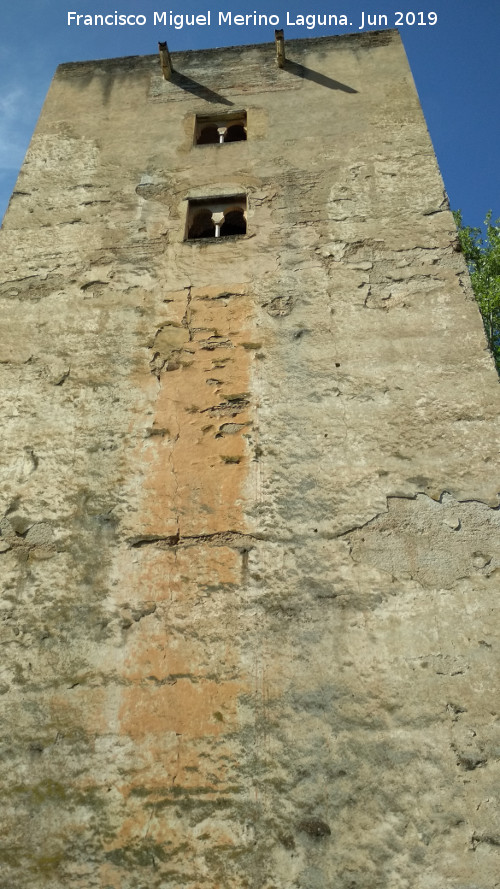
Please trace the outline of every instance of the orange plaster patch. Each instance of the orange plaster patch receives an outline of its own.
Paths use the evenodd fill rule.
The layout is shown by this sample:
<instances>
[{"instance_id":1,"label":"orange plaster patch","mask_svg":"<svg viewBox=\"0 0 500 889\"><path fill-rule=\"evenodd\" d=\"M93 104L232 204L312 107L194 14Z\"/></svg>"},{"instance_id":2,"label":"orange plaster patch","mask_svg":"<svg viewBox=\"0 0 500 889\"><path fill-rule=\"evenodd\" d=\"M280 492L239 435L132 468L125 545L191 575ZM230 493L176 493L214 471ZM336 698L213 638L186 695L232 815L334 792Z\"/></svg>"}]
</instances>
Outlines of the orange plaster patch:
<instances>
[{"instance_id":1,"label":"orange plaster patch","mask_svg":"<svg viewBox=\"0 0 500 889\"><path fill-rule=\"evenodd\" d=\"M168 295L172 311L169 323L169 304L163 305L161 320L151 332L150 349L161 340L157 334L162 324L181 324L189 333L188 341L178 337L180 347L169 368L154 365L158 381L152 432L134 456L142 493L137 513L128 513L128 534L132 537L167 538L161 542L126 548L117 570L115 603L120 611L128 609L132 617L123 640L118 731L134 742L134 772L120 789L127 801L127 814L112 841L114 849L123 846L146 822L135 817L145 801L195 793L214 799L227 792L233 792L238 783L238 747L233 737L238 725L238 701L253 685L241 663L239 609L243 553L229 544L217 545L211 535L227 532L246 533L246 524L242 505L249 460L244 434L252 424L250 373L253 352L244 346L252 341L253 305L242 284L224 291L217 287L197 288ZM185 842L185 826L177 828L165 818L161 827L150 827L163 844ZM155 603L155 610L139 611L142 602ZM134 608L142 615L135 623Z\"/></svg>"},{"instance_id":2,"label":"orange plaster patch","mask_svg":"<svg viewBox=\"0 0 500 889\"><path fill-rule=\"evenodd\" d=\"M164 432L150 437L139 456L143 467L148 466L143 485L144 493L141 512L137 519L137 533L167 535L186 535L214 533L227 530L244 531L244 524L240 500L247 471L247 451L243 433L251 421L249 386L252 355L244 346L251 339L253 304L240 285L230 290L231 296L221 296L221 288L197 288L184 293L185 306L184 323L189 326L189 339L178 354L179 367L161 373L153 427ZM220 427L228 421L242 428L237 434L226 436L220 434ZM179 317L178 307L174 317Z\"/></svg>"},{"instance_id":3,"label":"orange plaster patch","mask_svg":"<svg viewBox=\"0 0 500 889\"><path fill-rule=\"evenodd\" d=\"M224 711L230 714L230 722L234 725L235 719L236 699L242 687L240 683L234 682L219 683L212 681L202 680L195 684L187 679L179 679L172 685L167 684L159 687L147 687L137 685L126 689L123 694L119 717L122 730L133 739L141 738L147 735L163 734L171 732L192 738L209 735L217 735L227 728L227 723L218 722L213 713Z\"/></svg>"},{"instance_id":4,"label":"orange plaster patch","mask_svg":"<svg viewBox=\"0 0 500 889\"><path fill-rule=\"evenodd\" d=\"M216 586L231 587L240 583L241 575L241 555L237 550L224 546L213 546L201 543L193 546L163 548L152 546L134 548L128 547L120 553L117 578L117 588L114 597L116 603L132 605L145 600L159 603L185 603L193 607L202 600L207 590Z\"/></svg>"}]
</instances>

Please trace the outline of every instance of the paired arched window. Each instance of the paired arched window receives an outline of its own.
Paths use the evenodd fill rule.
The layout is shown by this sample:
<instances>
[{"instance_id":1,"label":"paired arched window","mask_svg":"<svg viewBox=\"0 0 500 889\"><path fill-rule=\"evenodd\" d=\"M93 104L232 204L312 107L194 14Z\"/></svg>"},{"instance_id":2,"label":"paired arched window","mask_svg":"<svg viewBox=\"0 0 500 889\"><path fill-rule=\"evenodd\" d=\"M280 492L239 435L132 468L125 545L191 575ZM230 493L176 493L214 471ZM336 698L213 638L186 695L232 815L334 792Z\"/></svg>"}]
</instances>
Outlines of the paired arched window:
<instances>
[{"instance_id":1,"label":"paired arched window","mask_svg":"<svg viewBox=\"0 0 500 889\"><path fill-rule=\"evenodd\" d=\"M246 112L231 112L231 114L206 117L197 115L195 129L195 145L218 144L222 144L227 142L246 141L247 137L246 121Z\"/></svg>"},{"instance_id":2,"label":"paired arched window","mask_svg":"<svg viewBox=\"0 0 500 889\"><path fill-rule=\"evenodd\" d=\"M187 239L190 240L206 238L232 237L246 234L247 227L246 218L246 196L239 196L190 201L188 206Z\"/></svg>"}]
</instances>

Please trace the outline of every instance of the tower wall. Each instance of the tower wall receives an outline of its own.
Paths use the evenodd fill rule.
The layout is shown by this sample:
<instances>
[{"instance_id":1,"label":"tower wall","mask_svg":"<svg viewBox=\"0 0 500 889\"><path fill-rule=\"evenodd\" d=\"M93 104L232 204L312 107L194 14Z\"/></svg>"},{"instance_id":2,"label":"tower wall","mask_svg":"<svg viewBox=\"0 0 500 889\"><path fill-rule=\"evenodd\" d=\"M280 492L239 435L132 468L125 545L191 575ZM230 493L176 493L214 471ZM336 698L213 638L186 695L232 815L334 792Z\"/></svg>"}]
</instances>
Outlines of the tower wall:
<instances>
[{"instance_id":1,"label":"tower wall","mask_svg":"<svg viewBox=\"0 0 500 889\"><path fill-rule=\"evenodd\" d=\"M498 785L498 386L419 102L396 31L288 42L285 69L276 68L272 44L173 54L174 78L164 83L156 56L62 65L56 73L2 229L0 406L2 418L0 561L2 581L2 873L5 887L56 889L325 889L494 887L500 834L494 787ZM188 201L220 201L246 195L246 235L186 240ZM247 113L247 141L194 146L196 115L224 115Z\"/></svg>"}]
</instances>

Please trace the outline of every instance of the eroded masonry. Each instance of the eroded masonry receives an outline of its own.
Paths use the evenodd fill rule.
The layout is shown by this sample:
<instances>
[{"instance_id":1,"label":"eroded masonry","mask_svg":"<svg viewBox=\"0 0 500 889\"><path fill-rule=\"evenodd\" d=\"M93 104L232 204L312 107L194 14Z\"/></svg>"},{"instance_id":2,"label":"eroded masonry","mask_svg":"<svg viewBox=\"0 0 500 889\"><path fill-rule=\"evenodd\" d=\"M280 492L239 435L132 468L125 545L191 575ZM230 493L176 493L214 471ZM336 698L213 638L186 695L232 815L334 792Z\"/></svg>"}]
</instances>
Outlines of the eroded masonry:
<instances>
[{"instance_id":1,"label":"eroded masonry","mask_svg":"<svg viewBox=\"0 0 500 889\"><path fill-rule=\"evenodd\" d=\"M2 422L0 571L2 584L0 885L27 889L494 889L499 874L499 632L498 385L430 141L399 36L388 32L287 42L281 68L270 44L173 54L171 79L164 80L158 55L69 64L58 68L1 231L0 398Z\"/></svg>"}]
</instances>

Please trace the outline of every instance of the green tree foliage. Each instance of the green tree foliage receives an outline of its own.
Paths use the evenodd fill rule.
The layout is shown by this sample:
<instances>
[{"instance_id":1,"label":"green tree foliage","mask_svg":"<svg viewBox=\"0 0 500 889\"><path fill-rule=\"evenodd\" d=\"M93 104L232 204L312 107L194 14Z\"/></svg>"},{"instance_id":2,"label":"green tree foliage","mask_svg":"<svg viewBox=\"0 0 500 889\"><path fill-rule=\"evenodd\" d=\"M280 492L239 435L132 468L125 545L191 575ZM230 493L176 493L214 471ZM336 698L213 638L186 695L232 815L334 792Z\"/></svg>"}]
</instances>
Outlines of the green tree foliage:
<instances>
[{"instance_id":1,"label":"green tree foliage","mask_svg":"<svg viewBox=\"0 0 500 889\"><path fill-rule=\"evenodd\" d=\"M469 269L473 291L481 313L489 347L495 360L497 370L500 375L500 219L492 224L490 211L485 219L486 236L484 237L481 229L463 225L461 211L455 211L453 215L457 224L459 243Z\"/></svg>"}]
</instances>

